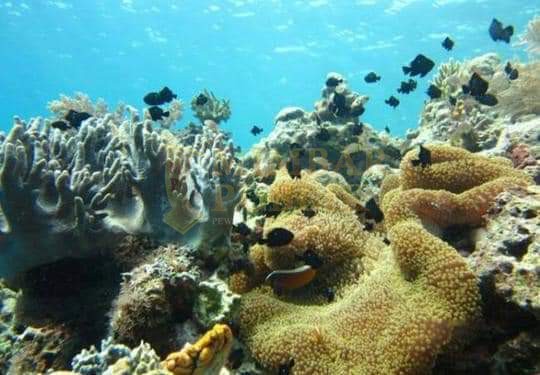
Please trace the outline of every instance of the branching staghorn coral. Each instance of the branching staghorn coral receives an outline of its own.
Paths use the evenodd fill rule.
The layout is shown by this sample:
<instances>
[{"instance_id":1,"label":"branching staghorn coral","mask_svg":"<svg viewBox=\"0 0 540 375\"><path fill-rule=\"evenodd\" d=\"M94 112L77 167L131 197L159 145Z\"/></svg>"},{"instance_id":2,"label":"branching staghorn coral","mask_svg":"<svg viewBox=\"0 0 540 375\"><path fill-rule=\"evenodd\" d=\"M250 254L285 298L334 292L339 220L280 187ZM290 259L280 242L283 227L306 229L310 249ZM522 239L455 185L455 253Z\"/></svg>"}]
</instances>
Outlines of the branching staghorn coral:
<instances>
[{"instance_id":1,"label":"branching staghorn coral","mask_svg":"<svg viewBox=\"0 0 540 375\"><path fill-rule=\"evenodd\" d=\"M382 193L384 222L391 246L381 245L379 240L373 238L356 251L370 255L362 259L364 270L356 281L336 290L336 300L328 303L313 299L309 293L277 296L267 287L259 287L243 296L240 318L241 334L256 360L267 369L275 369L294 358L294 374L326 373L353 374L428 374L438 354L451 349L465 338L466 329L479 317L480 298L475 276L455 249L428 231L424 226L463 224L477 225L497 194L506 189L527 184L531 180L499 159L487 159L449 146L428 146L432 153L432 165L413 167L410 160L417 158L417 150L408 152L401 166L401 176L392 175L383 185ZM304 201L293 197L314 196L305 202L311 204L322 196L320 191L310 191L307 185L291 186L293 193L280 189L270 193L284 198L280 201L299 209ZM260 247L253 247L252 262L260 263ZM321 240L320 249L332 245Z\"/></svg>"},{"instance_id":2,"label":"branching staghorn coral","mask_svg":"<svg viewBox=\"0 0 540 375\"><path fill-rule=\"evenodd\" d=\"M204 126L202 134L196 136L193 146L170 148L166 171L166 186L167 194L171 203L171 209L164 215L164 222L173 228L185 235L185 239L198 249L203 245L208 248L229 244L234 210L242 195L241 185L243 168L236 163L234 147L231 142L225 142L224 134L213 128Z\"/></svg>"},{"instance_id":3,"label":"branching staghorn coral","mask_svg":"<svg viewBox=\"0 0 540 375\"><path fill-rule=\"evenodd\" d=\"M446 63L444 63L439 66L438 70L431 83L439 88L442 92L442 98L447 98L450 96L455 95L456 91L461 89L461 82L466 82L467 78L467 71L461 62L451 59Z\"/></svg>"},{"instance_id":4,"label":"branching staghorn coral","mask_svg":"<svg viewBox=\"0 0 540 375\"><path fill-rule=\"evenodd\" d=\"M527 26L527 30L520 36L520 39L517 45L525 45L528 52L532 55L540 55L540 16L536 16L530 21Z\"/></svg>"},{"instance_id":5,"label":"branching staghorn coral","mask_svg":"<svg viewBox=\"0 0 540 375\"><path fill-rule=\"evenodd\" d=\"M219 99L211 92L207 90L203 90L203 92L193 98L191 102L191 108L197 118L203 123L207 120L212 120L218 124L223 121L227 121L231 114L230 105L228 100L223 100ZM199 97L207 98L205 102L198 101Z\"/></svg>"},{"instance_id":6,"label":"branching staghorn coral","mask_svg":"<svg viewBox=\"0 0 540 375\"><path fill-rule=\"evenodd\" d=\"M164 111L169 112L168 116L164 116L159 120L157 121L163 129L169 129L176 123L181 120L183 113L183 102L177 99L173 99ZM145 120L151 120L150 113L145 109L144 114Z\"/></svg>"},{"instance_id":7,"label":"branching staghorn coral","mask_svg":"<svg viewBox=\"0 0 540 375\"><path fill-rule=\"evenodd\" d=\"M60 117L64 117L70 109L79 112L86 112L94 116L104 116L108 111L106 103L101 98L94 104L88 95L80 92L76 92L73 97L71 97L64 95L60 95L60 99L54 100L48 103L48 109Z\"/></svg>"}]
</instances>

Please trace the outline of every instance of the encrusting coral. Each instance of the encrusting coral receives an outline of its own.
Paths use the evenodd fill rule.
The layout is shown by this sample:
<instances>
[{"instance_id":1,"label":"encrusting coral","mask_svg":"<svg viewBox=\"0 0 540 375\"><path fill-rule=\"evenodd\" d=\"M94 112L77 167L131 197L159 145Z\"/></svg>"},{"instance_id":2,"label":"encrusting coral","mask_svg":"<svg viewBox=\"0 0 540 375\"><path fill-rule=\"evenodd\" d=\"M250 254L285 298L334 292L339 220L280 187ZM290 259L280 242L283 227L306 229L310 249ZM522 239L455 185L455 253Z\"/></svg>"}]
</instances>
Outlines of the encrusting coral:
<instances>
[{"instance_id":1,"label":"encrusting coral","mask_svg":"<svg viewBox=\"0 0 540 375\"><path fill-rule=\"evenodd\" d=\"M456 250L424 228L424 222L445 225L456 223L479 224L481 215L501 190L529 183L529 179L502 161L484 158L453 148L432 146L432 166L412 167L410 160L416 157L416 150L407 154L401 166L401 178L390 177L391 181L384 190L382 207L385 215L384 225L391 245L386 247L375 235L361 232L362 242L348 244L357 248L344 253L342 258L351 263L362 254L367 254L361 259L362 273L351 283L335 286L335 300L320 301L306 290L276 296L269 287L259 287L243 296L240 316L241 334L256 360L268 369L275 369L294 358L294 374L323 373L356 374L411 374L428 373L439 353L449 350L464 338L462 334L479 316L479 296L476 278ZM285 181L278 177L270 189L269 200L279 202L284 206L284 211L267 225L269 229L278 223L309 244L310 235L317 239L316 252L320 254L336 245L336 237L345 235L347 229L320 226L316 236L306 228L309 218L298 227L294 211L311 206L316 210L338 205L321 186L304 180L304 174L300 180ZM265 263L271 270L277 265L284 266L282 259L287 259L287 249L292 252L291 245L277 249L279 259L273 259L274 249L265 250ZM461 197L475 195L477 200L456 199L470 214L468 221L452 213L454 201L448 198L454 195ZM341 253L338 258L326 257L325 264L340 259ZM332 219L341 225L342 217L334 215ZM432 200L433 195L446 198ZM333 272L341 273L336 266Z\"/></svg>"}]
</instances>

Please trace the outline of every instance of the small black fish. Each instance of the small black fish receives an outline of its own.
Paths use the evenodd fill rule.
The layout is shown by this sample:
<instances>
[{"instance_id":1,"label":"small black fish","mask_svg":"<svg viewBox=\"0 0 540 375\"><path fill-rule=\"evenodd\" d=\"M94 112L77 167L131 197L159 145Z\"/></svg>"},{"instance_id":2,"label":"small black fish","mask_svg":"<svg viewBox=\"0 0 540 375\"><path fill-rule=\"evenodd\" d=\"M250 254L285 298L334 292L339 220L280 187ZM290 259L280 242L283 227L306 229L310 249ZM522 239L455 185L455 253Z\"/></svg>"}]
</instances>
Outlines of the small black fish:
<instances>
[{"instance_id":1,"label":"small black fish","mask_svg":"<svg viewBox=\"0 0 540 375\"><path fill-rule=\"evenodd\" d=\"M208 97L202 93L198 95L195 101L195 103L197 106L201 106L207 103L208 101Z\"/></svg>"},{"instance_id":2,"label":"small black fish","mask_svg":"<svg viewBox=\"0 0 540 375\"><path fill-rule=\"evenodd\" d=\"M324 142L328 142L326 141L330 140L330 135L329 131L325 128L321 128L317 135L314 137L318 140Z\"/></svg>"},{"instance_id":3,"label":"small black fish","mask_svg":"<svg viewBox=\"0 0 540 375\"><path fill-rule=\"evenodd\" d=\"M263 130L264 129L257 126L253 126L251 130L250 129L251 135L252 133L255 137L256 136L262 132Z\"/></svg>"},{"instance_id":4,"label":"small black fish","mask_svg":"<svg viewBox=\"0 0 540 375\"><path fill-rule=\"evenodd\" d=\"M389 98L385 100L385 103L394 108L396 108L400 103L400 101L396 98L394 96L390 96Z\"/></svg>"},{"instance_id":5,"label":"small black fish","mask_svg":"<svg viewBox=\"0 0 540 375\"><path fill-rule=\"evenodd\" d=\"M491 23L489 29L489 34L492 40L496 42L500 40L509 43L512 36L514 32L513 26L502 27L504 26L501 22L494 18Z\"/></svg>"},{"instance_id":6,"label":"small black fish","mask_svg":"<svg viewBox=\"0 0 540 375\"><path fill-rule=\"evenodd\" d=\"M421 145L419 145L418 159L412 160L411 161L412 165L415 166L421 165L422 169L429 165L431 165L431 151Z\"/></svg>"},{"instance_id":7,"label":"small black fish","mask_svg":"<svg viewBox=\"0 0 540 375\"><path fill-rule=\"evenodd\" d=\"M369 72L364 78L365 82L368 83L374 83L380 80L382 78L379 76L374 72Z\"/></svg>"},{"instance_id":8,"label":"small black fish","mask_svg":"<svg viewBox=\"0 0 540 375\"><path fill-rule=\"evenodd\" d=\"M51 123L51 127L54 128L59 129L63 131L68 130L66 129L70 128L70 124L67 122L63 120L59 120Z\"/></svg>"},{"instance_id":9,"label":"small black fish","mask_svg":"<svg viewBox=\"0 0 540 375\"><path fill-rule=\"evenodd\" d=\"M409 81L402 81L401 84L400 88L397 89L398 93L407 94L408 94L416 89L417 85L417 83L415 80L411 79L407 80Z\"/></svg>"},{"instance_id":10,"label":"small black fish","mask_svg":"<svg viewBox=\"0 0 540 375\"><path fill-rule=\"evenodd\" d=\"M354 124L351 131L352 135L357 136L361 135L363 132L363 124L361 123L359 124Z\"/></svg>"},{"instance_id":11,"label":"small black fish","mask_svg":"<svg viewBox=\"0 0 540 375\"><path fill-rule=\"evenodd\" d=\"M312 250L307 250L300 256L296 256L297 259L302 261L306 264L310 266L314 269L316 269L320 268L323 264L323 262L321 258Z\"/></svg>"},{"instance_id":12,"label":"small black fish","mask_svg":"<svg viewBox=\"0 0 540 375\"><path fill-rule=\"evenodd\" d=\"M269 218L272 217L276 217L280 214L282 210L282 206L280 204L272 202L268 202L264 207L264 210L263 210L265 217Z\"/></svg>"},{"instance_id":13,"label":"small black fish","mask_svg":"<svg viewBox=\"0 0 540 375\"><path fill-rule=\"evenodd\" d=\"M278 375L289 375L291 371L291 370L294 366L294 362L295 363L294 359L290 359L289 361L280 365L278 371Z\"/></svg>"},{"instance_id":14,"label":"small black fish","mask_svg":"<svg viewBox=\"0 0 540 375\"><path fill-rule=\"evenodd\" d=\"M327 79L325 83L327 87L336 87L344 81L342 79L338 79L334 77L331 77Z\"/></svg>"},{"instance_id":15,"label":"small black fish","mask_svg":"<svg viewBox=\"0 0 540 375\"><path fill-rule=\"evenodd\" d=\"M390 128L387 126L385 126L384 131L389 134L390 134Z\"/></svg>"},{"instance_id":16,"label":"small black fish","mask_svg":"<svg viewBox=\"0 0 540 375\"><path fill-rule=\"evenodd\" d=\"M334 92L332 96L332 101L329 106L329 108L336 116L341 117L342 117L348 114L349 110L349 109L346 104L346 99L345 95L335 92Z\"/></svg>"},{"instance_id":17,"label":"small black fish","mask_svg":"<svg viewBox=\"0 0 540 375\"><path fill-rule=\"evenodd\" d=\"M311 218L316 215L316 211L313 208L309 207L305 209L304 209L301 211L304 216L308 218Z\"/></svg>"},{"instance_id":18,"label":"small black fish","mask_svg":"<svg viewBox=\"0 0 540 375\"><path fill-rule=\"evenodd\" d=\"M494 95L490 94L485 94L474 98L481 104L488 106L494 106L498 104L498 100L497 99Z\"/></svg>"},{"instance_id":19,"label":"small black fish","mask_svg":"<svg viewBox=\"0 0 540 375\"><path fill-rule=\"evenodd\" d=\"M323 297L324 295L329 303L334 301L335 299L335 292L333 288L332 287L328 287L323 290Z\"/></svg>"},{"instance_id":20,"label":"small black fish","mask_svg":"<svg viewBox=\"0 0 540 375\"><path fill-rule=\"evenodd\" d=\"M505 67L504 70L507 76L510 80L514 80L518 78L519 77L519 73L517 69L513 68L510 62L508 62Z\"/></svg>"},{"instance_id":21,"label":"small black fish","mask_svg":"<svg viewBox=\"0 0 540 375\"><path fill-rule=\"evenodd\" d=\"M282 228L274 228L267 234L266 239L263 239L263 241L267 246L274 247L284 246L290 243L294 238L294 234L290 231L286 229Z\"/></svg>"},{"instance_id":22,"label":"small black fish","mask_svg":"<svg viewBox=\"0 0 540 375\"><path fill-rule=\"evenodd\" d=\"M162 105L171 101L178 96L172 92L166 85L163 89L158 92L150 92L144 96L143 101L148 105L153 106Z\"/></svg>"},{"instance_id":23,"label":"small black fish","mask_svg":"<svg viewBox=\"0 0 540 375\"><path fill-rule=\"evenodd\" d=\"M464 94L469 94L474 97L481 96L487 93L489 85L487 81L483 79L480 75L475 72L472 75L469 81L468 85L463 85L462 88Z\"/></svg>"},{"instance_id":24,"label":"small black fish","mask_svg":"<svg viewBox=\"0 0 540 375\"><path fill-rule=\"evenodd\" d=\"M151 106L155 105L159 105L163 104L160 97L160 94L156 92L150 92L144 96L143 100L147 105L151 105Z\"/></svg>"},{"instance_id":25,"label":"small black fish","mask_svg":"<svg viewBox=\"0 0 540 375\"><path fill-rule=\"evenodd\" d=\"M423 77L429 73L433 68L435 64L432 60L421 54L418 54L412 62L407 66L402 67L404 74L412 76L420 75L420 77Z\"/></svg>"},{"instance_id":26,"label":"small black fish","mask_svg":"<svg viewBox=\"0 0 540 375\"><path fill-rule=\"evenodd\" d=\"M428 96L432 99L437 99L441 97L442 93L442 91L436 86L432 84L431 84L426 92Z\"/></svg>"},{"instance_id":27,"label":"small black fish","mask_svg":"<svg viewBox=\"0 0 540 375\"><path fill-rule=\"evenodd\" d=\"M450 96L449 99L449 103L453 106L455 106L457 102L457 98Z\"/></svg>"},{"instance_id":28,"label":"small black fish","mask_svg":"<svg viewBox=\"0 0 540 375\"><path fill-rule=\"evenodd\" d=\"M464 94L469 94L472 96L481 104L489 106L495 106L498 102L497 98L491 94L486 94L489 87L488 82L475 72L471 77L469 81L468 85L463 85L462 88Z\"/></svg>"},{"instance_id":29,"label":"small black fish","mask_svg":"<svg viewBox=\"0 0 540 375\"><path fill-rule=\"evenodd\" d=\"M243 236L248 236L250 235L252 231L245 223L242 222L237 225L233 225L232 227L232 231L239 234Z\"/></svg>"},{"instance_id":30,"label":"small black fish","mask_svg":"<svg viewBox=\"0 0 540 375\"><path fill-rule=\"evenodd\" d=\"M368 219L372 219L377 223L383 220L384 216L383 212L380 209L374 198L372 197L366 202L365 207L367 211L366 216Z\"/></svg>"},{"instance_id":31,"label":"small black fish","mask_svg":"<svg viewBox=\"0 0 540 375\"><path fill-rule=\"evenodd\" d=\"M513 68L510 62L506 62L508 63L506 64L504 70L507 75L510 74L513 69Z\"/></svg>"},{"instance_id":32,"label":"small black fish","mask_svg":"<svg viewBox=\"0 0 540 375\"><path fill-rule=\"evenodd\" d=\"M244 352L241 347L236 349L232 350L228 358L228 367L229 367L234 370L238 369L241 365L244 359Z\"/></svg>"},{"instance_id":33,"label":"small black fish","mask_svg":"<svg viewBox=\"0 0 540 375\"><path fill-rule=\"evenodd\" d=\"M292 179L300 179L301 177L301 168L297 159L296 161L292 158L291 158L287 161L286 165L287 171L289 175Z\"/></svg>"},{"instance_id":34,"label":"small black fish","mask_svg":"<svg viewBox=\"0 0 540 375\"><path fill-rule=\"evenodd\" d=\"M255 189L248 189L246 193L246 197L250 200L256 205L259 205L260 201L259 197L257 195L254 190Z\"/></svg>"},{"instance_id":35,"label":"small black fish","mask_svg":"<svg viewBox=\"0 0 540 375\"><path fill-rule=\"evenodd\" d=\"M293 142L290 146L290 152L292 156L302 157L305 156L305 151L303 147L299 144L295 142Z\"/></svg>"},{"instance_id":36,"label":"small black fish","mask_svg":"<svg viewBox=\"0 0 540 375\"><path fill-rule=\"evenodd\" d=\"M452 50L452 49L454 45L454 41L448 37L447 36L441 44L445 50L446 49L448 51Z\"/></svg>"},{"instance_id":37,"label":"small black fish","mask_svg":"<svg viewBox=\"0 0 540 375\"><path fill-rule=\"evenodd\" d=\"M170 113L168 112L170 111L163 111L160 107L154 106L148 108L148 111L152 120L155 121L162 120L164 116L165 117L168 117Z\"/></svg>"},{"instance_id":38,"label":"small black fish","mask_svg":"<svg viewBox=\"0 0 540 375\"><path fill-rule=\"evenodd\" d=\"M519 73L517 69L513 69L509 75L508 73L508 77L510 80L514 80L518 78L519 77Z\"/></svg>"},{"instance_id":39,"label":"small black fish","mask_svg":"<svg viewBox=\"0 0 540 375\"><path fill-rule=\"evenodd\" d=\"M160 92L159 95L163 103L160 104L162 104L171 102L173 99L177 98L177 95L172 92L166 85Z\"/></svg>"},{"instance_id":40,"label":"small black fish","mask_svg":"<svg viewBox=\"0 0 540 375\"><path fill-rule=\"evenodd\" d=\"M75 128L79 128L82 122L86 120L91 117L92 117L92 115L86 112L79 112L70 109L64 118L68 121L71 127Z\"/></svg>"},{"instance_id":41,"label":"small black fish","mask_svg":"<svg viewBox=\"0 0 540 375\"><path fill-rule=\"evenodd\" d=\"M390 240L386 237L384 237L383 242L387 245L391 244L390 243Z\"/></svg>"}]
</instances>

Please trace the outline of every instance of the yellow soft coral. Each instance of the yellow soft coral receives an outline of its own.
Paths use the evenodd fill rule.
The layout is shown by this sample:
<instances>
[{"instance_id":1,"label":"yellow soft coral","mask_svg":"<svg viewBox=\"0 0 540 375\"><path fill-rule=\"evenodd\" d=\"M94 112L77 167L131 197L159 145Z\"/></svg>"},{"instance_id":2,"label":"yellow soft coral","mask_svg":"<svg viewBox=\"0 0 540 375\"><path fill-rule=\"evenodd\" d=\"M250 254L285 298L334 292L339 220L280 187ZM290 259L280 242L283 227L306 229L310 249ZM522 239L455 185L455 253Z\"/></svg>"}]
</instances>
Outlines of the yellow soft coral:
<instances>
[{"instance_id":1,"label":"yellow soft coral","mask_svg":"<svg viewBox=\"0 0 540 375\"><path fill-rule=\"evenodd\" d=\"M162 364L165 369L176 375L214 375L219 373L220 369L224 366L232 347L233 340L233 336L229 326L222 324L216 324L212 329L207 332L194 344L186 344L181 351L169 354Z\"/></svg>"},{"instance_id":2,"label":"yellow soft coral","mask_svg":"<svg viewBox=\"0 0 540 375\"><path fill-rule=\"evenodd\" d=\"M500 159L489 159L447 146L430 147L433 165L424 168L412 166L411 160L417 157L416 150L405 156L399 178L393 177L385 185L382 208L385 215L385 227L392 246L383 246L378 238L363 232L345 243L355 249L336 247L335 232L343 218L329 208L341 208L339 200L320 201L331 196L310 181L277 179L271 190L272 199L295 208L279 215L268 227L280 225L300 231L299 241L305 240L307 222L293 213L304 206L326 206L328 215L333 214L334 225L325 226L318 222L317 249L320 254L331 254L327 259L341 261L344 257L352 264L362 255L371 254L369 262L364 261L363 271L354 282L335 286L337 298L324 303L313 299L312 295L276 296L269 287L260 287L244 295L240 316L241 330L244 340L256 359L266 368L275 369L294 358L294 374L428 374L438 354L450 347L479 316L479 296L476 278L456 250L424 228L426 223L442 226L457 224L478 224L496 195L503 190L528 183L528 178ZM271 267L283 261L285 251L275 259L274 250L265 252L265 263ZM342 271L339 266L334 268L334 274Z\"/></svg>"},{"instance_id":3,"label":"yellow soft coral","mask_svg":"<svg viewBox=\"0 0 540 375\"><path fill-rule=\"evenodd\" d=\"M322 268L318 271L322 278L330 273L335 274L335 267L353 259L358 260L364 255L361 251L363 244L367 239L367 233L363 232L362 225L358 220L354 208L360 204L355 198L338 185L332 184L326 187L319 183L307 173L303 173L302 178L298 179L291 179L286 172L282 170L277 175L275 180L270 189L268 196L269 201L278 204L282 207L281 214L274 218L267 218L264 228L265 237L276 228L285 228L294 234L293 240L285 246L271 247L258 245L251 249L253 263L257 265L259 269L265 269L260 264L261 253L263 254L264 264L268 270L285 269L293 268L298 259L308 250L314 252L323 262ZM314 211L314 215L305 215L303 211L308 208ZM259 260L253 258L257 256Z\"/></svg>"},{"instance_id":4,"label":"yellow soft coral","mask_svg":"<svg viewBox=\"0 0 540 375\"><path fill-rule=\"evenodd\" d=\"M432 165L425 168L412 166L411 160L417 157L416 151L411 151L404 156L401 166L400 186L395 191L385 194L382 204L386 219L385 224L388 229L400 220L409 219L421 220L425 224L434 224L442 228L452 225L462 224L477 225L481 224L484 216L497 195L508 188L528 185L531 179L521 171L513 168L508 160L499 158L489 159L458 148L447 146L430 146Z\"/></svg>"}]
</instances>

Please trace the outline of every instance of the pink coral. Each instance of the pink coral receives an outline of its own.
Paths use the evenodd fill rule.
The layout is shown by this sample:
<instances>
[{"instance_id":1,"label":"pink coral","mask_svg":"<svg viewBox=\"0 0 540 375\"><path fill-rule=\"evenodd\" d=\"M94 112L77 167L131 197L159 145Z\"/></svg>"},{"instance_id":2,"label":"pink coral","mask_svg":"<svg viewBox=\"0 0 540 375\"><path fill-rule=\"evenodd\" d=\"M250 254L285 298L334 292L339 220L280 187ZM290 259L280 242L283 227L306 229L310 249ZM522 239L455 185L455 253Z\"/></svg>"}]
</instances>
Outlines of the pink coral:
<instances>
[{"instance_id":1,"label":"pink coral","mask_svg":"<svg viewBox=\"0 0 540 375\"><path fill-rule=\"evenodd\" d=\"M529 146L525 144L516 144L510 151L510 156L512 160L514 167L518 169L523 169L528 166L533 166L537 164L537 161L532 154L531 156L529 149Z\"/></svg>"}]
</instances>

